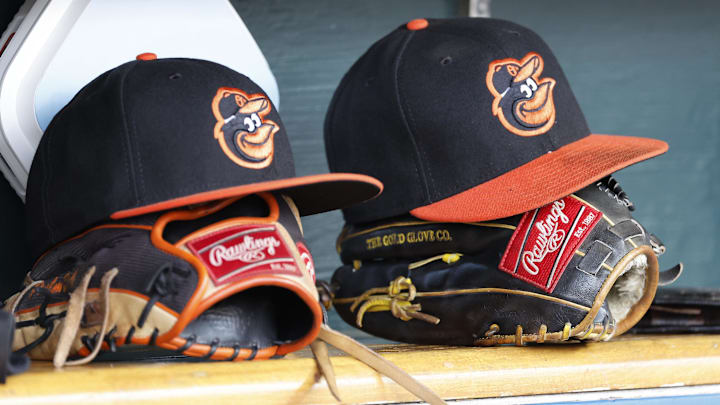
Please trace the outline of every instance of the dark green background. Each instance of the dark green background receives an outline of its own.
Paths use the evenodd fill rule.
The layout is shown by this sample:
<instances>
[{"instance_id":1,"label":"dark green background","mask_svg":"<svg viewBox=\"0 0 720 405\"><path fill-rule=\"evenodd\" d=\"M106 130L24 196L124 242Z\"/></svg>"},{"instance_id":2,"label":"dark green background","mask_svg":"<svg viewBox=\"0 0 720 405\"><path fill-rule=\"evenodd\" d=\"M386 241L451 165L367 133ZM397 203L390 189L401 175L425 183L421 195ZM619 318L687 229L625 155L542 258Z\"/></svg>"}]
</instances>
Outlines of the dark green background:
<instances>
[{"instance_id":1,"label":"dark green background","mask_svg":"<svg viewBox=\"0 0 720 405\"><path fill-rule=\"evenodd\" d=\"M491 3L491 15L528 26L545 38L561 62L593 132L660 138L671 144L669 153L623 170L616 175L637 207L636 218L664 240L670 250L660 261L666 268L682 260L687 269L677 286L720 286L720 272L717 268L720 220L718 216L720 161L720 3L709 1L606 1L602 2L506 0ZM466 14L466 1L407 0L394 1L304 0L246 1L233 0L235 6L263 50L278 81L281 97L281 114L291 140L299 176L327 171L322 138L323 119L331 96L343 73L372 43L402 23L418 17L448 17ZM0 260L6 278L1 285L3 292L14 289L29 267L21 241L23 237L21 204L4 180L0 186L0 205L4 211L0 221ZM305 218L305 232L321 278L329 278L339 262L334 250L334 240L343 223L339 211ZM339 319L333 317L333 326L341 327Z\"/></svg>"}]
</instances>

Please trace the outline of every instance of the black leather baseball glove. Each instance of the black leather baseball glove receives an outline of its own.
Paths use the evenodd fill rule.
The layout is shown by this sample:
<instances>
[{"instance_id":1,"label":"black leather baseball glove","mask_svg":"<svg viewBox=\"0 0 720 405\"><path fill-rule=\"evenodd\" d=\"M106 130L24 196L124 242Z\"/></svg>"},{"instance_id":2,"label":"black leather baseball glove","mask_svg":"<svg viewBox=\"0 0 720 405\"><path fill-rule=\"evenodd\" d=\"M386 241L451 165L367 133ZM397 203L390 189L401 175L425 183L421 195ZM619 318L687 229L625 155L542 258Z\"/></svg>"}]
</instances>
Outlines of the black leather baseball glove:
<instances>
[{"instance_id":1,"label":"black leather baseball glove","mask_svg":"<svg viewBox=\"0 0 720 405\"><path fill-rule=\"evenodd\" d=\"M640 319L651 303L658 285L674 281L683 269L681 265L660 274L657 257L665 249L661 242L632 217L633 205L612 178L608 177L573 194L525 214L483 223L438 223L422 221L408 216L365 225L345 227L338 240L338 248L344 265L335 272L330 288L335 308L344 320L369 333L388 339L423 344L482 345L558 342L570 340L607 340L626 331Z\"/></svg>"},{"instance_id":2,"label":"black leather baseball glove","mask_svg":"<svg viewBox=\"0 0 720 405\"><path fill-rule=\"evenodd\" d=\"M68 357L75 357L82 362L91 360L101 350L120 351L126 346L159 348L189 356L220 360L247 360L267 358L300 349L314 340L322 324L323 313L318 301L311 258L303 241L299 219L291 199L280 195L264 193L243 198L228 199L209 204L101 224L50 249L37 261L28 275L25 289L8 300L6 307L17 319L13 350L28 353L32 359L54 359L56 366L64 365Z\"/></svg>"},{"instance_id":3,"label":"black leather baseball glove","mask_svg":"<svg viewBox=\"0 0 720 405\"><path fill-rule=\"evenodd\" d=\"M12 373L20 371L24 353L37 360L53 360L56 367L90 362L101 352L124 352L123 359L153 359L183 356L229 361L268 359L310 346L333 394L340 399L325 341L394 380L420 398L432 404L444 403L438 396L404 372L363 345L327 327L325 311L319 301L312 258L305 244L297 209L290 198L276 193L262 193L100 224L52 248L39 258L27 276L24 289L6 300L5 310L14 315L15 329L10 328L0 343L8 346L12 340L12 364L0 357L0 364L10 364Z\"/></svg>"}]
</instances>

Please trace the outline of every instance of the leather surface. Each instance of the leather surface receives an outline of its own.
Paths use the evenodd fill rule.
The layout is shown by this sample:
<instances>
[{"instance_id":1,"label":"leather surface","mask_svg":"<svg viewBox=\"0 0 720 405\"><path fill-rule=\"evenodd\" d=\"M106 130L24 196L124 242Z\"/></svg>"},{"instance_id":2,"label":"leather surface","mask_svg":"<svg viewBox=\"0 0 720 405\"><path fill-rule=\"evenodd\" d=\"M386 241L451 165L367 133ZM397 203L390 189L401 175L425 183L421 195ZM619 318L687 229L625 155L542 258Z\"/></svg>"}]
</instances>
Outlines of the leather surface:
<instances>
[{"instance_id":1,"label":"leather surface","mask_svg":"<svg viewBox=\"0 0 720 405\"><path fill-rule=\"evenodd\" d=\"M257 287L231 296L205 311L185 328L180 336L185 338L196 336L196 342L209 345L217 338L220 346L230 347L234 346L263 348L278 344L286 343L299 339L307 333L308 325L312 324L312 314L304 303L293 293L285 289L274 287Z\"/></svg>"},{"instance_id":2,"label":"leather surface","mask_svg":"<svg viewBox=\"0 0 720 405\"><path fill-rule=\"evenodd\" d=\"M486 288L505 289L533 294L527 295L486 292L415 298L412 303L421 305L422 312L441 319L437 325L414 319L407 321L400 320L387 311L365 313L362 330L377 336L410 343L472 345L489 330L492 324L498 324L500 335L515 335L519 324L524 334L538 334L542 325L547 326L547 332L561 331L566 323L576 326L589 312L567 303L589 308L615 265L635 246L650 245L649 233L634 220L626 204L602 181L578 191L574 194L605 214L605 218L596 225L577 249L582 254L574 254L551 294L497 268L513 233L508 229L467 224L423 223L378 229L383 224L375 223L360 227L348 227L339 240L343 262L350 263L359 259L361 263L343 265L333 274L332 285L335 290L335 306L342 319L356 327L357 311L350 311L350 304L341 300L358 296L373 288L387 287L398 276L409 277L419 293ZM373 248L372 238L391 238L391 234L408 233L410 229L419 232L426 230L448 230L452 241L405 243L402 248L384 247ZM437 259L410 271L409 266L415 261L450 252L463 254L458 261L449 264ZM519 217L489 221L493 224L517 224ZM597 316L610 318L610 310L605 304ZM388 224L408 222L408 217L389 219ZM602 242L602 255L592 248ZM589 264L593 258L605 262ZM601 323L607 323L610 319L596 319Z\"/></svg>"},{"instance_id":3,"label":"leather surface","mask_svg":"<svg viewBox=\"0 0 720 405\"><path fill-rule=\"evenodd\" d=\"M99 288L102 275L113 268L118 268L120 274L112 281L111 288L115 292L111 298L109 335L105 337L106 344L115 338L125 345L135 339L151 343L154 339L170 331L183 317L192 302L191 298L198 291L201 269L183 255L192 255L186 250L160 248L151 238L151 230L136 226L156 226L165 212L100 225L111 226L92 229L51 249L40 258L28 275L28 281L41 280L42 284L31 289L19 303L15 320L22 323L15 335L24 337L17 349L42 339L42 344L29 351L33 358L51 358L65 315L69 294L75 290L86 271L94 266L96 271L89 284L90 289ZM169 338L182 337L180 345L185 353L191 345L206 345L213 354L217 348L224 348L221 358L226 359L237 355L235 348L255 351L295 342L307 337L318 322L310 305L320 305L300 299L301 292L310 297L316 293L311 276L295 244L303 241L302 229L292 202L279 195L262 197L277 204L276 219L265 219L271 210L268 202L254 195L239 200L211 214L204 214L194 220L172 220L161 235L170 243L176 244L188 235L195 235L199 232L218 232L236 219L250 225L274 226L290 255L292 263L283 263L293 269L291 273L274 272L269 264L260 275L263 281L247 287L240 278L215 285L209 280L200 297L210 307L195 314L199 300L194 303L185 327ZM88 300L80 331L73 345L73 356L87 344L82 339L92 339L97 328L95 323L86 320L103 314L90 314L96 304ZM228 288L234 288L233 293L216 298L212 295ZM264 263L249 259L250 267ZM268 285L272 282L281 283L282 287ZM197 355L199 348L189 351ZM178 343L162 346L167 349ZM48 336L41 338L47 330Z\"/></svg>"}]
</instances>

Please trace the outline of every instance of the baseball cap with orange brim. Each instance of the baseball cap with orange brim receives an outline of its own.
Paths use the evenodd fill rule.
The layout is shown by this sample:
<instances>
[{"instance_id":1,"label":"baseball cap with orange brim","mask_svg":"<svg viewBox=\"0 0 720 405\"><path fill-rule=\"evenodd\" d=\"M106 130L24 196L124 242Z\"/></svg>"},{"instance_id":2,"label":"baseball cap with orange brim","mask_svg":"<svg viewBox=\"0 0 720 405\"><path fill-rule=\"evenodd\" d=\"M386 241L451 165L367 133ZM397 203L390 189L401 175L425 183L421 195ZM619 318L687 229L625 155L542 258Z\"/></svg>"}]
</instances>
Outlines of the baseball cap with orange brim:
<instances>
[{"instance_id":1,"label":"baseball cap with orange brim","mask_svg":"<svg viewBox=\"0 0 720 405\"><path fill-rule=\"evenodd\" d=\"M336 173L296 176L290 143L276 108L263 89L247 77L224 66L205 60L175 58L162 60L144 53L137 60L126 63L104 73L85 86L53 119L41 140L30 171L27 193L27 209L34 214L29 217L29 234L34 259L50 247L87 228L103 221L116 220L227 198L269 191L277 191L292 198L300 215L309 215L339 208L374 197L382 190L382 183L364 174Z\"/></svg>"},{"instance_id":2,"label":"baseball cap with orange brim","mask_svg":"<svg viewBox=\"0 0 720 405\"><path fill-rule=\"evenodd\" d=\"M526 28L507 21L479 18L414 20L400 27L374 44L347 72L336 91L326 118L325 129L326 151L331 171L355 171L379 178L385 186L383 194L376 199L342 210L349 223L362 223L409 213L424 220L460 222L481 221L516 215L539 207L570 194L620 169L665 152L669 146L663 141L636 137L592 134L564 75L550 49L537 34Z\"/></svg>"}]
</instances>

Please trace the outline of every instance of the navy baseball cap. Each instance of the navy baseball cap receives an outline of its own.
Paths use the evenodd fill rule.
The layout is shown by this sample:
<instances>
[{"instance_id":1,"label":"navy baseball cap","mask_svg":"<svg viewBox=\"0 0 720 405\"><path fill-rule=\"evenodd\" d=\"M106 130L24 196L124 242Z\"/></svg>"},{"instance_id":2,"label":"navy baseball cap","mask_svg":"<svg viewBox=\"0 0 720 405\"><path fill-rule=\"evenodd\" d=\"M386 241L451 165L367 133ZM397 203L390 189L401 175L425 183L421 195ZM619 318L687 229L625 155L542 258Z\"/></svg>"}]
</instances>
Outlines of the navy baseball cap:
<instances>
[{"instance_id":1,"label":"navy baseball cap","mask_svg":"<svg viewBox=\"0 0 720 405\"><path fill-rule=\"evenodd\" d=\"M325 122L325 147L331 171L363 173L380 179L385 187L382 195L375 199L343 210L346 221L353 223L367 222L408 213L423 220L461 222L482 221L511 216L540 207L580 189L622 168L665 152L668 144L658 140L634 137L592 134L560 66L545 42L531 30L508 21L480 18L418 19L401 26L371 46L348 71L334 94Z\"/></svg>"},{"instance_id":2,"label":"navy baseball cap","mask_svg":"<svg viewBox=\"0 0 720 405\"><path fill-rule=\"evenodd\" d=\"M292 153L284 127L276 108L261 88L245 76L219 64L197 59L157 59L151 54L141 54L137 60L126 63L99 76L82 89L51 121L39 145L30 170L27 192L29 236L34 259L50 247L97 223L122 219L208 201L266 191L280 191L293 199L301 215L309 215L339 208L374 197L382 190L382 184L369 176L345 173L328 173L296 178Z\"/></svg>"}]
</instances>

